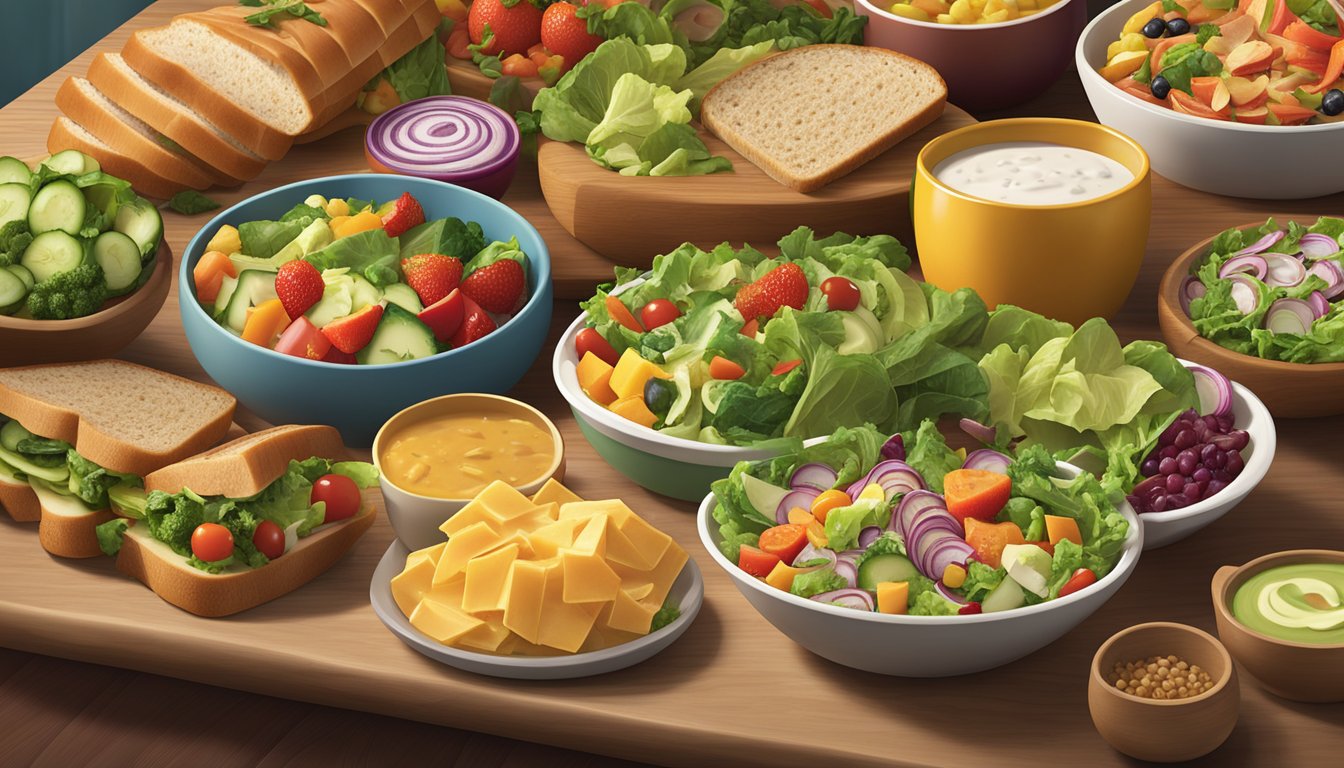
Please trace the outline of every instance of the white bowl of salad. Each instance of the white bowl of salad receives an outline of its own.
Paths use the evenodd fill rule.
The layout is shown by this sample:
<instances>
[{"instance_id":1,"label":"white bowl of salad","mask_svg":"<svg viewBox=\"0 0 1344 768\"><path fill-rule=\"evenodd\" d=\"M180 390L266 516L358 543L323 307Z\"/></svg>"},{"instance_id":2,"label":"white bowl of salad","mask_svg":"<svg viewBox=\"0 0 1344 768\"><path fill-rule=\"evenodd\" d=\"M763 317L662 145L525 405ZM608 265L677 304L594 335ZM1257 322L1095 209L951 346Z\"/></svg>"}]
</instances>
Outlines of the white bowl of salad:
<instances>
[{"instance_id":1,"label":"white bowl of salad","mask_svg":"<svg viewBox=\"0 0 1344 768\"><path fill-rule=\"evenodd\" d=\"M844 429L793 454L768 461L741 464L702 501L697 522L702 542L750 603L772 624L808 650L837 663L875 673L912 677L941 677L973 673L1007 664L1055 641L1100 608L1128 580L1143 548L1143 528L1127 502L1113 503L1094 476L1052 459L1042 447L1018 453L1016 459L985 448L967 455L950 449L931 420L915 431L888 438L871 427Z\"/></svg>"}]
</instances>

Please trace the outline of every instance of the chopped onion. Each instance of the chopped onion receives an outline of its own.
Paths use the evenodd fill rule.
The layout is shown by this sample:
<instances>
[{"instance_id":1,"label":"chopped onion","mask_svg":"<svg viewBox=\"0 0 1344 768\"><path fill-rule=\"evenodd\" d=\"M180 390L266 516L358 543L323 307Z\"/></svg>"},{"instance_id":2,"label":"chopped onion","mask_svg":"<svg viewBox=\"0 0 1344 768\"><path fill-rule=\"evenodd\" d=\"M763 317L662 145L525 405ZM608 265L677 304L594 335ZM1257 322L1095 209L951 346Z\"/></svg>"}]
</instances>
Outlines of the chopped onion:
<instances>
[{"instance_id":1,"label":"chopped onion","mask_svg":"<svg viewBox=\"0 0 1344 768\"><path fill-rule=\"evenodd\" d=\"M866 477L849 486L849 494L851 498L857 498L864 488L871 484L877 484L882 487L885 493L885 499L889 501L899 495L924 488L923 479L915 469L903 461L895 460L887 460L879 463L870 471Z\"/></svg>"},{"instance_id":2,"label":"chopped onion","mask_svg":"<svg viewBox=\"0 0 1344 768\"><path fill-rule=\"evenodd\" d=\"M1313 291L1306 299L1307 303L1311 306L1317 320L1330 312L1330 304L1321 291Z\"/></svg>"},{"instance_id":3,"label":"chopped onion","mask_svg":"<svg viewBox=\"0 0 1344 768\"><path fill-rule=\"evenodd\" d=\"M1330 260L1316 262L1309 270L1309 274L1319 277L1327 283L1327 287L1322 292L1327 299L1332 299L1344 292L1344 271L1337 262Z\"/></svg>"},{"instance_id":4,"label":"chopped onion","mask_svg":"<svg viewBox=\"0 0 1344 768\"><path fill-rule=\"evenodd\" d=\"M1314 322L1316 316L1311 306L1304 300L1289 298L1284 298L1276 301L1271 305L1265 316L1265 328L1275 333L1305 334Z\"/></svg>"},{"instance_id":5,"label":"chopped onion","mask_svg":"<svg viewBox=\"0 0 1344 768\"><path fill-rule=\"evenodd\" d=\"M508 113L486 102L459 96L436 96L407 102L392 108L376 118L368 128L365 139L366 156L375 170L429 178L474 188L496 197L501 196L512 177L521 144L521 137L515 121Z\"/></svg>"},{"instance_id":6,"label":"chopped onion","mask_svg":"<svg viewBox=\"0 0 1344 768\"><path fill-rule=\"evenodd\" d=\"M907 458L902 436L898 433L891 436L883 445L880 450L880 454L883 459L891 459L904 461Z\"/></svg>"},{"instance_id":7,"label":"chopped onion","mask_svg":"<svg viewBox=\"0 0 1344 768\"><path fill-rule=\"evenodd\" d=\"M1233 283L1230 289L1230 295L1239 311L1244 315L1252 314L1259 306L1260 298L1259 290L1250 278L1234 275L1231 279Z\"/></svg>"},{"instance_id":8,"label":"chopped onion","mask_svg":"<svg viewBox=\"0 0 1344 768\"><path fill-rule=\"evenodd\" d=\"M1219 269L1219 277L1225 279L1234 274L1248 274L1260 280L1265 280L1269 267L1266 258L1258 255L1246 255L1231 258Z\"/></svg>"},{"instance_id":9,"label":"chopped onion","mask_svg":"<svg viewBox=\"0 0 1344 768\"><path fill-rule=\"evenodd\" d=\"M798 507L806 510L811 508L812 503L821 492L811 488L803 487L791 491L782 498L776 510L776 520L778 524L788 524L788 512L793 508Z\"/></svg>"},{"instance_id":10,"label":"chopped onion","mask_svg":"<svg viewBox=\"0 0 1344 768\"><path fill-rule=\"evenodd\" d=\"M1012 458L998 451L990 449L979 449L970 453L963 464L963 468L985 470L1002 474L1006 474L1008 468L1013 462Z\"/></svg>"},{"instance_id":11,"label":"chopped onion","mask_svg":"<svg viewBox=\"0 0 1344 768\"><path fill-rule=\"evenodd\" d=\"M846 586L852 588L856 586L857 576L857 569L853 562L848 560L837 560L834 565L834 571L846 580Z\"/></svg>"},{"instance_id":12,"label":"chopped onion","mask_svg":"<svg viewBox=\"0 0 1344 768\"><path fill-rule=\"evenodd\" d=\"M829 489L835 484L837 477L836 471L827 465L819 463L808 463L797 468L792 475L789 482L791 489L798 490L805 488L813 488L820 492Z\"/></svg>"},{"instance_id":13,"label":"chopped onion","mask_svg":"<svg viewBox=\"0 0 1344 768\"><path fill-rule=\"evenodd\" d=\"M1304 257L1313 261L1328 257L1340 252L1340 245L1335 239L1320 233L1309 233L1304 235L1298 243Z\"/></svg>"},{"instance_id":14,"label":"chopped onion","mask_svg":"<svg viewBox=\"0 0 1344 768\"><path fill-rule=\"evenodd\" d=\"M985 444L993 444L996 439L996 431L994 428L969 418L962 418L959 423L960 428L968 435Z\"/></svg>"},{"instance_id":15,"label":"chopped onion","mask_svg":"<svg viewBox=\"0 0 1344 768\"><path fill-rule=\"evenodd\" d=\"M870 546L876 539L880 537L883 531L879 526L869 526L863 528L860 532L858 538L858 543L861 549L865 549Z\"/></svg>"},{"instance_id":16,"label":"chopped onion","mask_svg":"<svg viewBox=\"0 0 1344 768\"><path fill-rule=\"evenodd\" d=\"M925 509L936 509L946 511L945 501L941 496L931 491L923 490L917 490L909 493L902 499L888 526L888 530L893 530L902 536L909 547L909 537L907 533L915 521Z\"/></svg>"},{"instance_id":17,"label":"chopped onion","mask_svg":"<svg viewBox=\"0 0 1344 768\"><path fill-rule=\"evenodd\" d=\"M827 564L834 564L837 560L837 555L833 550L815 547L810 541L799 553L789 565L799 568L799 564L818 559L824 559L828 561Z\"/></svg>"},{"instance_id":18,"label":"chopped onion","mask_svg":"<svg viewBox=\"0 0 1344 768\"><path fill-rule=\"evenodd\" d=\"M1286 235L1286 231L1282 230L1278 230L1264 236L1259 240L1253 244L1231 255L1234 257L1261 253L1274 245Z\"/></svg>"},{"instance_id":19,"label":"chopped onion","mask_svg":"<svg viewBox=\"0 0 1344 768\"><path fill-rule=\"evenodd\" d=\"M871 594L864 590L849 588L822 593L814 596L809 599L823 603L834 603L860 610L873 611L875 607L874 599Z\"/></svg>"},{"instance_id":20,"label":"chopped onion","mask_svg":"<svg viewBox=\"0 0 1344 768\"><path fill-rule=\"evenodd\" d=\"M1231 415L1233 392L1230 380L1220 372L1199 364L1187 363L1186 367L1190 370L1194 378L1199 401L1199 414L1204 415L1222 416Z\"/></svg>"},{"instance_id":21,"label":"chopped onion","mask_svg":"<svg viewBox=\"0 0 1344 768\"><path fill-rule=\"evenodd\" d=\"M958 594L940 580L938 580L935 585L936 590L946 599L959 605L965 605L968 601L967 599Z\"/></svg>"},{"instance_id":22,"label":"chopped onion","mask_svg":"<svg viewBox=\"0 0 1344 768\"><path fill-rule=\"evenodd\" d=\"M1202 297L1206 294L1207 290L1202 281L1193 276L1188 276L1183 282L1181 286L1179 300L1183 310L1188 316L1190 313L1190 305L1194 299Z\"/></svg>"},{"instance_id":23,"label":"chopped onion","mask_svg":"<svg viewBox=\"0 0 1344 768\"><path fill-rule=\"evenodd\" d=\"M1306 269L1302 262L1292 257L1279 254L1269 254L1264 259L1268 266L1268 272L1264 279L1265 284L1275 286L1290 287L1298 285L1306 279Z\"/></svg>"}]
</instances>

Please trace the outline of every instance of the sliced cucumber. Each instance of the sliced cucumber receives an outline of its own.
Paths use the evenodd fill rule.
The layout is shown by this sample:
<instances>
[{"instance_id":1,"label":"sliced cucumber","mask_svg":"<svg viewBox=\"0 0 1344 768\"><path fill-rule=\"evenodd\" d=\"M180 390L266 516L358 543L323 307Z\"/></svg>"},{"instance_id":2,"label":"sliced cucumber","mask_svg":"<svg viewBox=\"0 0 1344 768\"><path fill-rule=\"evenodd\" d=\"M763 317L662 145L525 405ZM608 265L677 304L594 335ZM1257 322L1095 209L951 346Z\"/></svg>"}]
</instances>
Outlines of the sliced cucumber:
<instances>
[{"instance_id":1,"label":"sliced cucumber","mask_svg":"<svg viewBox=\"0 0 1344 768\"><path fill-rule=\"evenodd\" d=\"M31 288L15 273L7 269L0 269L0 315L9 315L21 310L26 303L26 298Z\"/></svg>"},{"instance_id":2,"label":"sliced cucumber","mask_svg":"<svg viewBox=\"0 0 1344 768\"><path fill-rule=\"evenodd\" d=\"M31 273L37 283L44 282L57 274L77 268L84 261L84 246L71 235L59 230L39 234L25 250L20 264Z\"/></svg>"},{"instance_id":3,"label":"sliced cucumber","mask_svg":"<svg viewBox=\"0 0 1344 768\"><path fill-rule=\"evenodd\" d=\"M17 451L17 446L23 440L35 436L25 428L17 420L10 420L0 427L0 447L10 451Z\"/></svg>"},{"instance_id":4,"label":"sliced cucumber","mask_svg":"<svg viewBox=\"0 0 1344 768\"><path fill-rule=\"evenodd\" d=\"M268 300L277 298L275 287L275 273L259 270L247 270L239 274L236 285L220 319L222 323L235 332L241 334L247 319L247 310Z\"/></svg>"},{"instance_id":5,"label":"sliced cucumber","mask_svg":"<svg viewBox=\"0 0 1344 768\"><path fill-rule=\"evenodd\" d=\"M137 283L142 269L140 248L135 241L125 234L113 230L101 234L94 240L91 251L93 257L103 270L105 282L110 293L116 295L132 287Z\"/></svg>"},{"instance_id":6,"label":"sliced cucumber","mask_svg":"<svg viewBox=\"0 0 1344 768\"><path fill-rule=\"evenodd\" d=\"M28 223L31 231L35 234L53 231L62 231L70 235L77 235L83 227L86 213L86 202L82 191L71 182L62 180L52 182L42 187L34 196L28 211Z\"/></svg>"},{"instance_id":7,"label":"sliced cucumber","mask_svg":"<svg viewBox=\"0 0 1344 768\"><path fill-rule=\"evenodd\" d=\"M410 313L418 315L424 308L418 296L410 286L404 283L393 283L383 287L383 298L391 304L395 304Z\"/></svg>"},{"instance_id":8,"label":"sliced cucumber","mask_svg":"<svg viewBox=\"0 0 1344 768\"><path fill-rule=\"evenodd\" d=\"M351 275L353 282L351 286L351 293L352 303L351 312L356 312L367 306L382 302L383 292L377 287L359 275Z\"/></svg>"},{"instance_id":9,"label":"sliced cucumber","mask_svg":"<svg viewBox=\"0 0 1344 768\"><path fill-rule=\"evenodd\" d=\"M36 281L31 272L20 264L15 263L7 266L5 269L11 272L21 280L30 291L35 285Z\"/></svg>"},{"instance_id":10,"label":"sliced cucumber","mask_svg":"<svg viewBox=\"0 0 1344 768\"><path fill-rule=\"evenodd\" d=\"M119 207L113 225L112 229L130 237L139 247L142 254L147 255L157 249L162 235L163 225L161 216L157 208L146 199L138 197L132 202L126 203Z\"/></svg>"},{"instance_id":11,"label":"sliced cucumber","mask_svg":"<svg viewBox=\"0 0 1344 768\"><path fill-rule=\"evenodd\" d=\"M884 582L907 582L920 575L918 570L908 558L896 553L875 555L863 561L858 571L856 583L859 588L875 592L878 584Z\"/></svg>"},{"instance_id":12,"label":"sliced cucumber","mask_svg":"<svg viewBox=\"0 0 1344 768\"><path fill-rule=\"evenodd\" d=\"M226 274L222 279L220 289L213 305L207 309L212 318L219 319L223 314L238 284L238 279L235 277L231 277Z\"/></svg>"},{"instance_id":13,"label":"sliced cucumber","mask_svg":"<svg viewBox=\"0 0 1344 768\"><path fill-rule=\"evenodd\" d=\"M60 174L65 174L79 176L100 170L100 165L94 158L74 150L66 150L54 154L41 164Z\"/></svg>"},{"instance_id":14,"label":"sliced cucumber","mask_svg":"<svg viewBox=\"0 0 1344 768\"><path fill-rule=\"evenodd\" d=\"M357 354L358 363L368 365L387 364L422 358L436 354L440 349L431 329L416 317L398 305L389 303L368 345Z\"/></svg>"},{"instance_id":15,"label":"sliced cucumber","mask_svg":"<svg viewBox=\"0 0 1344 768\"><path fill-rule=\"evenodd\" d=\"M28 215L32 198L31 190L26 183L5 183L0 185L0 227L12 221L26 219Z\"/></svg>"},{"instance_id":16,"label":"sliced cucumber","mask_svg":"<svg viewBox=\"0 0 1344 768\"><path fill-rule=\"evenodd\" d=\"M0 160L0 183L14 183L28 185L32 177L31 171L23 161L11 156L2 156Z\"/></svg>"},{"instance_id":17,"label":"sliced cucumber","mask_svg":"<svg viewBox=\"0 0 1344 768\"><path fill-rule=\"evenodd\" d=\"M0 459L10 466L34 478L39 478L54 483L67 483L69 476L69 465L64 463L54 467L44 467L33 463L20 454L6 448L0 447Z\"/></svg>"}]
</instances>

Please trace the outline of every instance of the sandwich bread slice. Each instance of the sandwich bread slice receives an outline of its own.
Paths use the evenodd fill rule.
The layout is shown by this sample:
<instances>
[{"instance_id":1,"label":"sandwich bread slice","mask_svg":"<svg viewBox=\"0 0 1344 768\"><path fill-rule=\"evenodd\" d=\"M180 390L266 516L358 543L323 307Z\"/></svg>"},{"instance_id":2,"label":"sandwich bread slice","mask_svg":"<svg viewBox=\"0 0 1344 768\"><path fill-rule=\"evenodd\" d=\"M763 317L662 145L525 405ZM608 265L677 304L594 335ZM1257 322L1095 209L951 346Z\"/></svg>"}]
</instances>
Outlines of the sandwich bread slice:
<instances>
[{"instance_id":1,"label":"sandwich bread slice","mask_svg":"<svg viewBox=\"0 0 1344 768\"><path fill-rule=\"evenodd\" d=\"M70 148L95 158L99 163L103 171L126 180L132 180L136 192L146 196L161 199L168 199L181 189L181 185L162 177L137 158L127 155L104 142L81 125L62 114L56 118L48 135L47 148L53 154Z\"/></svg>"}]
</instances>

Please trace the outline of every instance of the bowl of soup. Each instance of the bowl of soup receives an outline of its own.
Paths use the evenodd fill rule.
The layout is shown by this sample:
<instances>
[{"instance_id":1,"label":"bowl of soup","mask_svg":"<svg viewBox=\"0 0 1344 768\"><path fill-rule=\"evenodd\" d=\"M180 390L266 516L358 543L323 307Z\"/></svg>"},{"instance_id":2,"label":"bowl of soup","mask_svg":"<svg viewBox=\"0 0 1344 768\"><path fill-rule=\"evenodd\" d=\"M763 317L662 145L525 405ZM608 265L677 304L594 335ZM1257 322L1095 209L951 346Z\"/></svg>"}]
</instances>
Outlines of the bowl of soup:
<instances>
[{"instance_id":1,"label":"bowl of soup","mask_svg":"<svg viewBox=\"0 0 1344 768\"><path fill-rule=\"evenodd\" d=\"M1092 122L1047 118L1020 118L977 123L936 137L919 152L911 197L918 255L925 279L947 291L970 286L991 306L1011 303L1076 325L1094 316L1109 317L1119 310L1136 280L1146 248L1151 202L1148 156L1134 140L1112 129Z\"/></svg>"},{"instance_id":2,"label":"bowl of soup","mask_svg":"<svg viewBox=\"0 0 1344 768\"><path fill-rule=\"evenodd\" d=\"M443 541L439 527L493 481L502 481L531 496L550 478L564 478L564 445L557 427L534 407L507 397L484 394L454 394L428 400L402 410L387 421L374 438L372 452L390 520L398 539L413 552Z\"/></svg>"},{"instance_id":3,"label":"bowl of soup","mask_svg":"<svg viewBox=\"0 0 1344 768\"><path fill-rule=\"evenodd\" d=\"M1306 702L1344 702L1344 551L1320 550L1293 550L1266 555L1239 566L1223 566L1212 578L1212 596L1218 635L1233 657L1270 692L1287 699Z\"/></svg>"}]
</instances>

